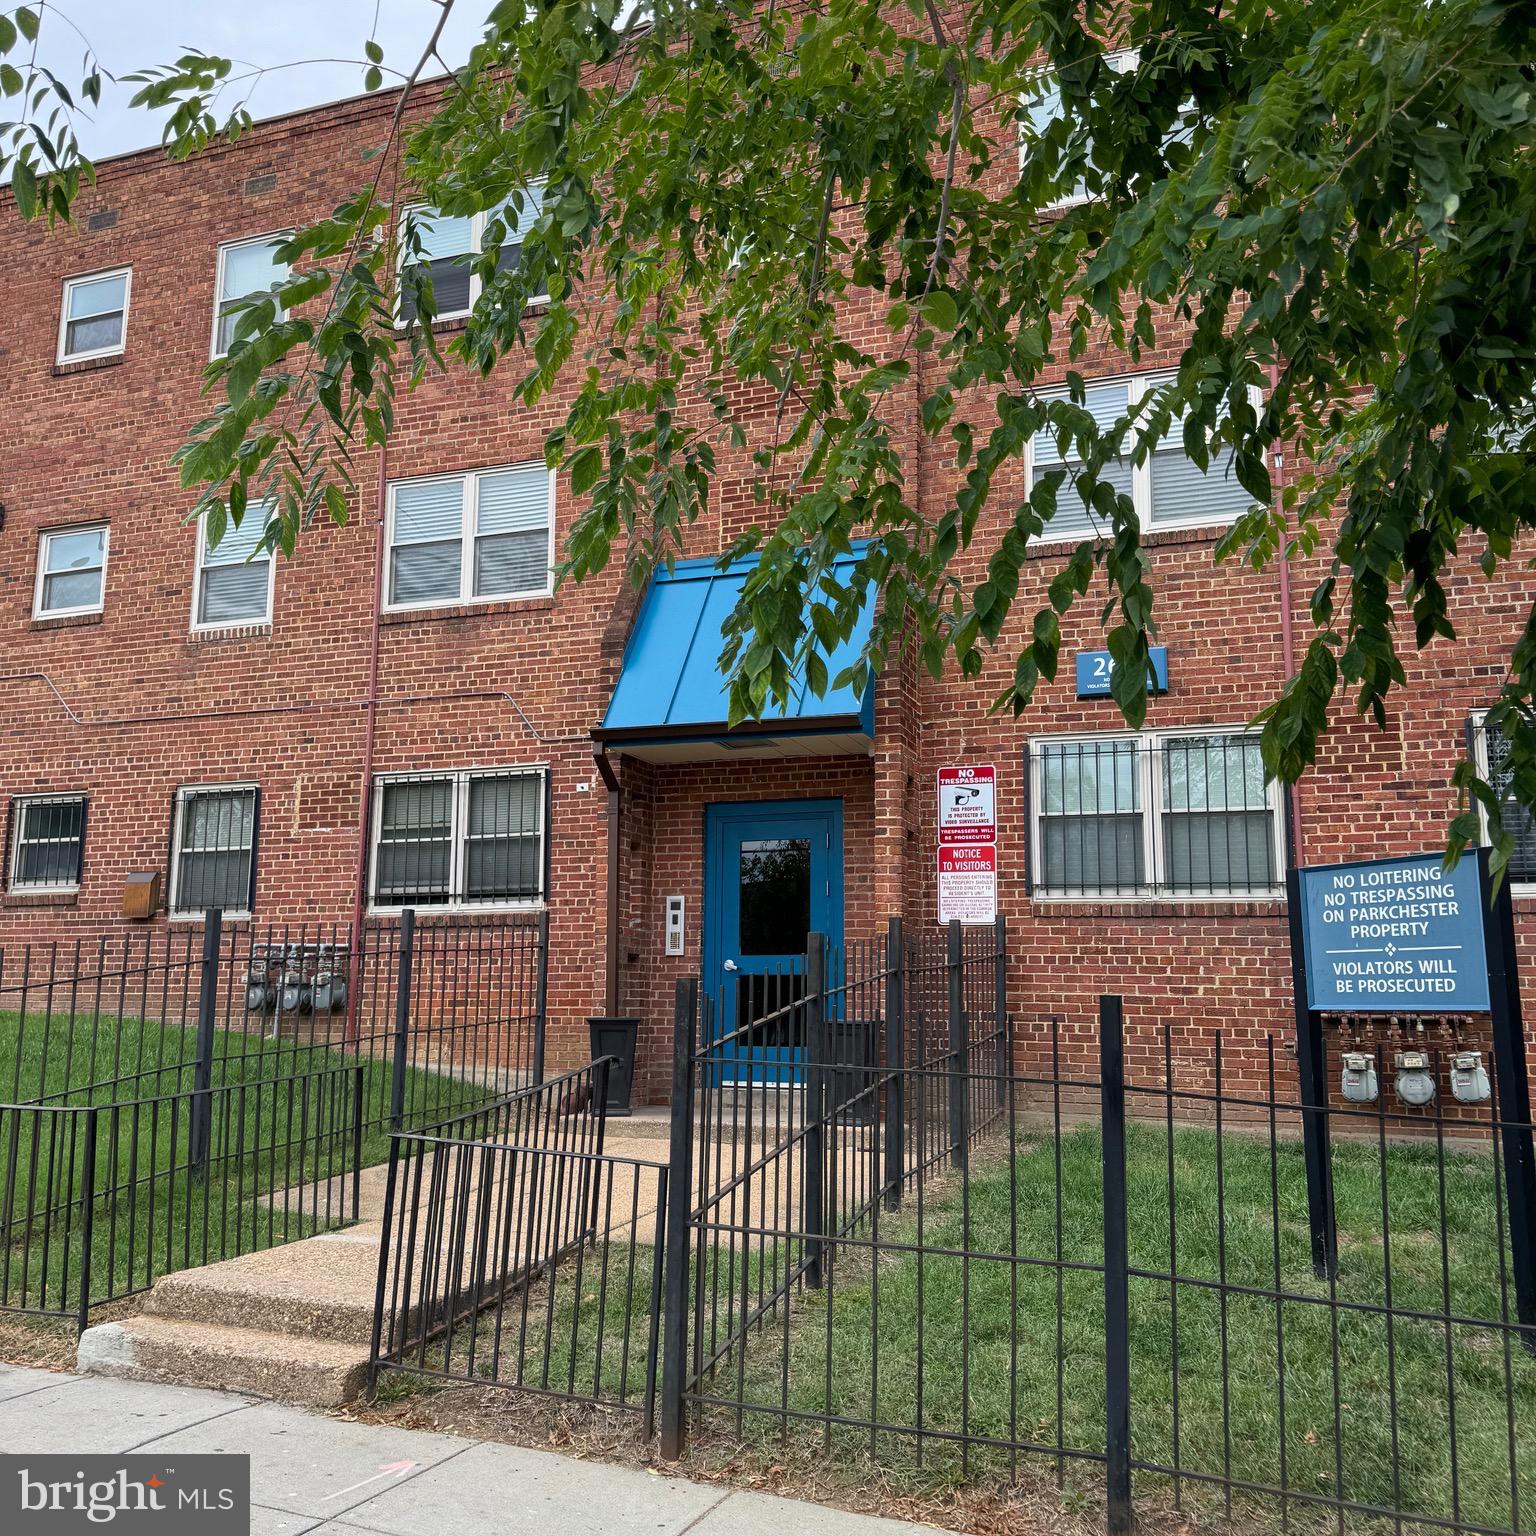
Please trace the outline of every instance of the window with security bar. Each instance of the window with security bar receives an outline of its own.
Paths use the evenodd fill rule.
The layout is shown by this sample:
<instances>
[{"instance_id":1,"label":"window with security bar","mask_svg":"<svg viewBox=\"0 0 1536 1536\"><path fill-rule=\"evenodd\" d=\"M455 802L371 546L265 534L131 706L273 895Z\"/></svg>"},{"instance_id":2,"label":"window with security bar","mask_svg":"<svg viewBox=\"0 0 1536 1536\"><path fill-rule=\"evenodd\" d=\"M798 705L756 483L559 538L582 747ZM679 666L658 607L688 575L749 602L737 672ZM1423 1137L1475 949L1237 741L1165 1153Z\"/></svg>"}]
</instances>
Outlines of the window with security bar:
<instances>
[{"instance_id":1,"label":"window with security bar","mask_svg":"<svg viewBox=\"0 0 1536 1536\"><path fill-rule=\"evenodd\" d=\"M215 906L229 916L247 915L253 906L258 793L255 785L189 786L177 791L174 819L170 911L182 915L197 915Z\"/></svg>"},{"instance_id":2,"label":"window with security bar","mask_svg":"<svg viewBox=\"0 0 1536 1536\"><path fill-rule=\"evenodd\" d=\"M1536 886L1536 814L1518 798L1510 758L1510 743L1502 731L1487 722L1485 714L1479 713L1470 717L1469 730L1475 763L1481 775L1499 796L1505 829L1514 836L1514 847L1508 867L1508 877L1515 886ZM1487 816L1480 811L1484 842L1488 841Z\"/></svg>"},{"instance_id":3,"label":"window with security bar","mask_svg":"<svg viewBox=\"0 0 1536 1536\"><path fill-rule=\"evenodd\" d=\"M1280 894L1283 836L1278 789L1266 783L1257 735L1231 730L1036 740L1030 748L1034 893L1042 897L1271 897Z\"/></svg>"},{"instance_id":4,"label":"window with security bar","mask_svg":"<svg viewBox=\"0 0 1536 1536\"><path fill-rule=\"evenodd\" d=\"M10 868L10 889L16 893L40 894L77 891L82 873L86 809L86 798L81 795L20 798L13 802L13 839Z\"/></svg>"},{"instance_id":5,"label":"window with security bar","mask_svg":"<svg viewBox=\"0 0 1536 1536\"><path fill-rule=\"evenodd\" d=\"M537 905L544 897L545 771L538 768L385 777L376 782L374 801L372 902L376 909L431 907L455 909Z\"/></svg>"}]
</instances>

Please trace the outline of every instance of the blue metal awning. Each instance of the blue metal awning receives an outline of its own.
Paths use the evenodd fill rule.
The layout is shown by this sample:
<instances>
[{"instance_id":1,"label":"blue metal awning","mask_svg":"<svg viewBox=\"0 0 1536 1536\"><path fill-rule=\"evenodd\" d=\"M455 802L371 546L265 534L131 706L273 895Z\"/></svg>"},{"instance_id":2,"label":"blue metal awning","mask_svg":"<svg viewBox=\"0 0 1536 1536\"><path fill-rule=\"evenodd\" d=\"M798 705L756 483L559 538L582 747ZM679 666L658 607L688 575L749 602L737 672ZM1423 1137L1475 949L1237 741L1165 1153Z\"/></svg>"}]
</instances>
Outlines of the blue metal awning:
<instances>
[{"instance_id":1,"label":"blue metal awning","mask_svg":"<svg viewBox=\"0 0 1536 1536\"><path fill-rule=\"evenodd\" d=\"M721 570L711 558L679 562L671 572L658 571L646 590L627 645L621 673L600 728L593 733L598 744L653 761L682 761L741 756L807 756L870 751L873 741L873 688L861 700L850 685L832 686L819 698L809 688L802 668L793 679L788 703L776 713L728 729L728 682L718 668L725 624L757 559L749 556ZM829 682L857 659L867 640L872 619L872 604L862 611L851 635L826 660ZM862 545L836 564L845 575L862 553Z\"/></svg>"}]
</instances>

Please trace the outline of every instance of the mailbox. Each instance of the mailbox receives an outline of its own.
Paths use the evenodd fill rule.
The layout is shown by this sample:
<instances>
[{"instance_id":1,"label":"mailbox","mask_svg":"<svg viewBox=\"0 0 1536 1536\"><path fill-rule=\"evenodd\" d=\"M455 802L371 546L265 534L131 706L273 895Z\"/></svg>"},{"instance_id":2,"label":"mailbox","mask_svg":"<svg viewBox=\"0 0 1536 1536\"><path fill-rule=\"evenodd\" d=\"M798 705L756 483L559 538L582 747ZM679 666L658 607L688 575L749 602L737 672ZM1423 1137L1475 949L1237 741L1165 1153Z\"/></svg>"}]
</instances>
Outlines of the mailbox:
<instances>
[{"instance_id":1,"label":"mailbox","mask_svg":"<svg viewBox=\"0 0 1536 1536\"><path fill-rule=\"evenodd\" d=\"M131 873L126 877L122 900L121 911L123 916L138 919L152 918L159 910L161 905L161 875L159 871Z\"/></svg>"}]
</instances>

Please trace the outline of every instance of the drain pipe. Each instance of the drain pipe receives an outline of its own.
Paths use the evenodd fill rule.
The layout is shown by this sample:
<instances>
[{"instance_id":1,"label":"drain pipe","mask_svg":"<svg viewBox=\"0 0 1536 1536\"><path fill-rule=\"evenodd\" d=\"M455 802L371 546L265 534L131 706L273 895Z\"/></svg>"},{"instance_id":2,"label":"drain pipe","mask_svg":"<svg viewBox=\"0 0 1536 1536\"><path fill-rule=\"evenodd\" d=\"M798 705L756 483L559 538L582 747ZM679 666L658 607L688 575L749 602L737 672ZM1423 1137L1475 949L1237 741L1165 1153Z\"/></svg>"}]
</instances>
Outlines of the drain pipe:
<instances>
[{"instance_id":1,"label":"drain pipe","mask_svg":"<svg viewBox=\"0 0 1536 1536\"><path fill-rule=\"evenodd\" d=\"M378 451L379 473L375 531L375 563L366 692L364 701L365 715L350 944L346 1046L355 1050L358 1044L367 865L368 839L378 706L382 599L385 563L385 531L387 504L387 442L382 442Z\"/></svg>"},{"instance_id":2,"label":"drain pipe","mask_svg":"<svg viewBox=\"0 0 1536 1536\"><path fill-rule=\"evenodd\" d=\"M1281 636L1282 656L1287 684L1295 678L1296 670L1293 622L1293 598L1290 567L1285 544L1285 534L1282 533L1278 571L1279 597L1281 612ZM1287 788L1292 865L1299 866L1303 863L1305 846L1299 785L1293 783ZM1284 514L1285 466L1285 450L1283 446L1275 454L1274 492L1282 518ZM1268 370L1271 399L1275 392L1279 375L1278 365L1270 363Z\"/></svg>"}]
</instances>

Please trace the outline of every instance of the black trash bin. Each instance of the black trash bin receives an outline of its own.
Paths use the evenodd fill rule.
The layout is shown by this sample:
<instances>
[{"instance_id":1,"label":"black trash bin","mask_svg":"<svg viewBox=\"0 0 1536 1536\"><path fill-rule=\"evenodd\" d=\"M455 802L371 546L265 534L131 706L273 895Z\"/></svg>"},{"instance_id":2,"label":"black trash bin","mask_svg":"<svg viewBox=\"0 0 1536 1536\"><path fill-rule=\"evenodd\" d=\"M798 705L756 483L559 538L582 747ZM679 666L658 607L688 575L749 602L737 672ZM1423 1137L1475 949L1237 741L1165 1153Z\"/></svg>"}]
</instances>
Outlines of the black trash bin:
<instances>
[{"instance_id":1,"label":"black trash bin","mask_svg":"<svg viewBox=\"0 0 1536 1536\"><path fill-rule=\"evenodd\" d=\"M616 1065L609 1069L606 1113L611 1116L629 1116L631 1109L639 1019L634 1017L617 1017L598 1016L588 1018L592 1059L596 1061L606 1057L616 1058Z\"/></svg>"}]
</instances>

